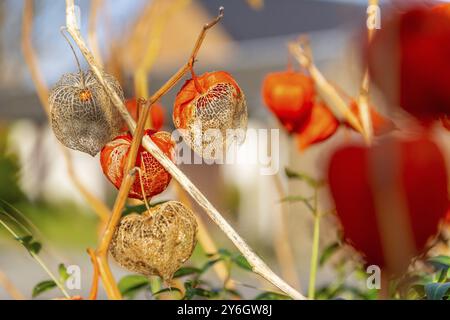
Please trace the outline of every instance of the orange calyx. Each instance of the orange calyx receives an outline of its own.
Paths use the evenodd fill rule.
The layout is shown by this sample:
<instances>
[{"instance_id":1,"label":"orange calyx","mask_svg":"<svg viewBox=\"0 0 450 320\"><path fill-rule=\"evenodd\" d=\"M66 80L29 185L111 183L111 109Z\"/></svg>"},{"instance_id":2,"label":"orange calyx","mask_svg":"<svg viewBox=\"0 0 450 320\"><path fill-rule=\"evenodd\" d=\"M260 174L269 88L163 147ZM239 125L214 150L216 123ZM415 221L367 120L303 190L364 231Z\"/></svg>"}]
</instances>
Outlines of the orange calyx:
<instances>
[{"instance_id":1,"label":"orange calyx","mask_svg":"<svg viewBox=\"0 0 450 320\"><path fill-rule=\"evenodd\" d=\"M299 72L290 70L278 72L270 73L265 77L263 82L262 93L264 101L267 106L270 110L279 120L288 132L292 133L298 130L308 118L314 105L315 91L313 80L308 76Z\"/></svg>"},{"instance_id":2,"label":"orange calyx","mask_svg":"<svg viewBox=\"0 0 450 320\"><path fill-rule=\"evenodd\" d=\"M395 124L388 118L382 115L376 111L374 107L369 106L369 110L370 116L372 123L374 135L379 136L377 135L382 135L390 132L395 129ZM353 99L350 103L350 109L355 116L360 120L359 106ZM344 122L344 125L354 130L356 129L347 122Z\"/></svg>"},{"instance_id":3,"label":"orange calyx","mask_svg":"<svg viewBox=\"0 0 450 320\"><path fill-rule=\"evenodd\" d=\"M328 108L323 102L317 102L314 106L310 115L301 129L296 132L296 136L298 144L299 149L303 151L311 145L319 143L324 141L331 137L337 130L340 123Z\"/></svg>"},{"instance_id":4,"label":"orange calyx","mask_svg":"<svg viewBox=\"0 0 450 320\"><path fill-rule=\"evenodd\" d=\"M194 106L190 103L199 96L207 93L209 89L220 83L227 83L231 85L235 88L238 95L241 94L239 86L230 74L224 71L216 71L214 72L208 72L198 76L196 76L186 81L178 93L175 100L174 104L173 117L174 123L177 128L185 129L194 112ZM197 87L197 86L201 87L203 91L203 94Z\"/></svg>"}]
</instances>

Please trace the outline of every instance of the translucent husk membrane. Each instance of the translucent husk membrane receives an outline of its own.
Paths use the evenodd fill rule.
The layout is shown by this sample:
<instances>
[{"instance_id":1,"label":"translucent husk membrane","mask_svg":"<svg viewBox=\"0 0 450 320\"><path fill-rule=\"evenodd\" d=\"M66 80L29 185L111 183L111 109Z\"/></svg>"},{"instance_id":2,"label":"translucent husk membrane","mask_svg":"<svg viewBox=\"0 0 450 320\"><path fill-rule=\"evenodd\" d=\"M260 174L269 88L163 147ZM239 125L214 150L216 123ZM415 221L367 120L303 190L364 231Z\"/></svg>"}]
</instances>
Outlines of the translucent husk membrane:
<instances>
[{"instance_id":1,"label":"translucent husk membrane","mask_svg":"<svg viewBox=\"0 0 450 320\"><path fill-rule=\"evenodd\" d=\"M204 94L200 95L191 102L193 112L192 116L187 123L187 130L182 131L185 142L198 154L207 159L220 159L224 157L226 152L230 146L235 143L239 145L245 141L245 132L247 128L248 117L245 97L241 90L240 94L231 83L218 83L212 87ZM235 130L226 132L230 129Z\"/></svg>"},{"instance_id":2,"label":"translucent husk membrane","mask_svg":"<svg viewBox=\"0 0 450 320\"><path fill-rule=\"evenodd\" d=\"M122 218L115 232L109 249L111 254L118 264L130 271L139 273L148 276L157 275L166 281L170 280L174 274L191 255L196 244L197 222L195 217L191 210L181 203L176 201L169 201L164 203L157 205L141 215L131 214Z\"/></svg>"},{"instance_id":3,"label":"translucent husk membrane","mask_svg":"<svg viewBox=\"0 0 450 320\"><path fill-rule=\"evenodd\" d=\"M58 140L68 148L84 152L94 156L98 153L105 144L112 140L120 133L120 129L124 123L119 111L114 107L108 95L91 70L82 73L72 73L64 74L52 90L50 94L49 100L51 111L51 122L54 133ZM104 73L103 78L124 101L124 95L119 83L114 77L108 74Z\"/></svg>"}]
</instances>

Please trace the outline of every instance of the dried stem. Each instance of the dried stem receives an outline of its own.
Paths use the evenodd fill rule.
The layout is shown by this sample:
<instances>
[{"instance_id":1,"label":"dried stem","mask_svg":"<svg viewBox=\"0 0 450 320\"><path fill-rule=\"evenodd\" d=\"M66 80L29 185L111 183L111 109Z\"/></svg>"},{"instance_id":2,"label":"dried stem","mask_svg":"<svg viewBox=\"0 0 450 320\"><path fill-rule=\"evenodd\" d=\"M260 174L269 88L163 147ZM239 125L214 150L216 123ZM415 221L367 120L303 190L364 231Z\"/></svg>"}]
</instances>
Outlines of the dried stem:
<instances>
[{"instance_id":1,"label":"dried stem","mask_svg":"<svg viewBox=\"0 0 450 320\"><path fill-rule=\"evenodd\" d=\"M148 137L144 137L142 141L143 147L153 155L157 160L182 186L205 211L210 217L230 239L241 252L251 265L255 273L259 274L286 294L295 299L305 299L305 297L286 283L273 272L254 252L232 227L228 223L209 201L200 191L184 174ZM85 57L92 70L109 95L115 107L119 110L126 122L131 132L135 131L136 125L121 99L104 80L99 66L87 48L80 34L79 28L77 25L74 10L74 0L66 0L66 22L69 32ZM221 8L219 14L212 22L205 25L196 42L190 60L171 77L147 102L150 106L155 102L173 86L189 69L196 57L207 31L219 21L223 15L223 8Z\"/></svg>"},{"instance_id":2,"label":"dried stem","mask_svg":"<svg viewBox=\"0 0 450 320\"><path fill-rule=\"evenodd\" d=\"M121 186L110 218L107 225L97 251L97 257L100 267L100 274L107 294L110 299L121 299L121 296L110 270L108 262L108 250L116 227L121 219L122 211L128 197L129 192L133 182L134 182L136 170L131 171L135 166L137 156L144 132L145 126L145 118L141 117L138 122L130 148L124 170L124 175L126 177ZM141 110L144 114L149 111L149 105L145 103ZM137 106L141 106L141 101L139 101Z\"/></svg>"},{"instance_id":3,"label":"dried stem","mask_svg":"<svg viewBox=\"0 0 450 320\"><path fill-rule=\"evenodd\" d=\"M173 2L165 12L154 17L148 38L148 44L144 51L143 58L136 70L134 74L135 95L146 99L149 97L148 86L148 79L149 73L155 62L161 46L162 35L165 26L171 15L187 4L191 0L178 0ZM206 253L214 253L218 251L217 247L207 229L201 218L196 213L198 224L198 233L197 237L200 245ZM225 262L221 261L213 265L213 269L220 280L224 283L227 279L228 273ZM191 202L184 190L177 182L175 185L177 194L180 201L193 211ZM146 121L146 128L152 125L149 114ZM231 288L235 286L229 282L228 287ZM151 4L156 5L158 1ZM141 109L138 107L138 111Z\"/></svg>"},{"instance_id":4,"label":"dried stem","mask_svg":"<svg viewBox=\"0 0 450 320\"><path fill-rule=\"evenodd\" d=\"M91 288L89 296L89 300L97 300L98 288L99 272L99 268L94 249L88 248L87 251L91 259L91 262L93 266L93 272Z\"/></svg>"},{"instance_id":5,"label":"dried stem","mask_svg":"<svg viewBox=\"0 0 450 320\"><path fill-rule=\"evenodd\" d=\"M157 15L153 14L153 19L149 34L148 35L148 44L145 48L141 61L137 67L134 76L135 95L141 97L148 99L149 95L148 90L148 74L154 65L162 44L162 35L165 29L165 27L171 15L172 15L182 7L190 0L176 0L162 13ZM155 6L159 2L155 2L150 5Z\"/></svg>"},{"instance_id":6,"label":"dried stem","mask_svg":"<svg viewBox=\"0 0 450 320\"><path fill-rule=\"evenodd\" d=\"M0 270L0 284L10 296L12 298L15 300L25 300L24 296L16 287L10 280L6 275L5 273Z\"/></svg>"},{"instance_id":7,"label":"dried stem","mask_svg":"<svg viewBox=\"0 0 450 320\"><path fill-rule=\"evenodd\" d=\"M360 89L360 93L358 99L358 107L362 125L367 135L369 143L373 137L373 127L372 120L370 115L369 98L370 77L369 74L368 67L366 67ZM368 39L369 43L372 39L374 34L374 29L368 29ZM378 0L368 0L368 6L378 5Z\"/></svg>"},{"instance_id":8,"label":"dried stem","mask_svg":"<svg viewBox=\"0 0 450 320\"><path fill-rule=\"evenodd\" d=\"M96 253L97 260L98 262L100 275L106 292L109 298L115 300L120 300L122 297L108 264L108 251L115 229L121 218L122 211L128 197L129 192L135 178L136 170L132 170L127 174L126 174L120 188L114 205L113 210Z\"/></svg>"},{"instance_id":9,"label":"dried stem","mask_svg":"<svg viewBox=\"0 0 450 320\"><path fill-rule=\"evenodd\" d=\"M295 265L295 260L292 247L289 240L289 234L287 218L287 206L285 203L281 203L281 212L278 221L278 225L275 231L274 242L275 253L279 264L281 268L281 272L284 278L295 288L300 289L300 285ZM273 175L274 181L278 194L279 199L285 199L285 193L280 176L277 174Z\"/></svg>"},{"instance_id":10,"label":"dried stem","mask_svg":"<svg viewBox=\"0 0 450 320\"><path fill-rule=\"evenodd\" d=\"M206 253L215 253L219 251L213 239L209 233L207 227L203 221L201 217L196 214L198 225L198 231L197 238L200 245ZM217 275L221 282L225 284L229 275L228 269L224 261L219 261L213 265L213 269ZM176 181L175 186L179 201L186 205L190 209L192 210L192 204L189 198L184 190L180 184ZM234 289L234 283L228 281L227 288Z\"/></svg>"},{"instance_id":11,"label":"dried stem","mask_svg":"<svg viewBox=\"0 0 450 320\"><path fill-rule=\"evenodd\" d=\"M31 34L32 36L33 20L33 0L26 0L24 5L21 44L24 57L30 71L32 80L36 88L37 93L42 106L50 121L50 107L48 101L49 91L43 79L32 43ZM69 177L74 185L82 195L90 206L103 222L107 221L110 214L108 207L99 199L89 192L86 188L80 181L75 173L71 157L68 151L65 147L61 146L62 153L66 163Z\"/></svg>"},{"instance_id":12,"label":"dried stem","mask_svg":"<svg viewBox=\"0 0 450 320\"><path fill-rule=\"evenodd\" d=\"M91 0L90 12L88 24L88 30L87 41L91 49L93 55L97 62L103 67L103 62L98 42L97 31L97 24L98 14L99 10L103 4L104 0Z\"/></svg>"},{"instance_id":13,"label":"dried stem","mask_svg":"<svg viewBox=\"0 0 450 320\"><path fill-rule=\"evenodd\" d=\"M290 43L289 48L290 52L301 66L308 70L315 82L320 95L327 104L332 107L331 111L341 113L336 116L342 116L347 120L349 124L362 134L367 142L367 136L358 118L354 115L349 107L341 97L335 88L331 85L317 68L313 62L311 50L307 42L303 37L296 43Z\"/></svg>"}]
</instances>

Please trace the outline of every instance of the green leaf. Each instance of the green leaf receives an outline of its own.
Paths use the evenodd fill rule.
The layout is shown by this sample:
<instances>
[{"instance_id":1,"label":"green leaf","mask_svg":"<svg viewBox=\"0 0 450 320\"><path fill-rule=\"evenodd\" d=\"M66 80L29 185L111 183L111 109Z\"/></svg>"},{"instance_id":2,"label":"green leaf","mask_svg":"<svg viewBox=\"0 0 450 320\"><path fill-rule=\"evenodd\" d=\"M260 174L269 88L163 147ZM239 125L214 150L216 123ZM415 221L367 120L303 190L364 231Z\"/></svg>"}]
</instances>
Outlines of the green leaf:
<instances>
[{"instance_id":1,"label":"green leaf","mask_svg":"<svg viewBox=\"0 0 450 320\"><path fill-rule=\"evenodd\" d=\"M221 257L213 260L211 260L207 262L202 266L200 274L202 274L204 273L209 269L215 264L218 262L223 260L223 258Z\"/></svg>"},{"instance_id":2,"label":"green leaf","mask_svg":"<svg viewBox=\"0 0 450 320\"><path fill-rule=\"evenodd\" d=\"M22 236L17 238L16 240L18 240L32 255L32 253L38 255L42 247L41 243L37 242L38 241L33 241L33 237L30 235L25 235L27 236Z\"/></svg>"},{"instance_id":3,"label":"green leaf","mask_svg":"<svg viewBox=\"0 0 450 320\"><path fill-rule=\"evenodd\" d=\"M150 282L148 278L144 276L140 275L129 275L122 278L121 278L118 284L119 291L120 291L123 296L128 298L131 299L140 291L150 287Z\"/></svg>"},{"instance_id":4,"label":"green leaf","mask_svg":"<svg viewBox=\"0 0 450 320\"><path fill-rule=\"evenodd\" d=\"M449 256L439 255L441 256L431 257L426 261L433 265L436 269L446 269L450 268L450 256Z\"/></svg>"},{"instance_id":5,"label":"green leaf","mask_svg":"<svg viewBox=\"0 0 450 320\"><path fill-rule=\"evenodd\" d=\"M450 282L446 282L448 283L429 283L425 285L425 290L427 297L428 300L442 300L447 294L450 290Z\"/></svg>"},{"instance_id":6,"label":"green leaf","mask_svg":"<svg viewBox=\"0 0 450 320\"><path fill-rule=\"evenodd\" d=\"M291 298L285 295L279 293L271 292L263 292L255 297L254 300L291 300Z\"/></svg>"},{"instance_id":7,"label":"green leaf","mask_svg":"<svg viewBox=\"0 0 450 320\"><path fill-rule=\"evenodd\" d=\"M179 278L185 276L194 274L198 274L202 272L202 270L194 267L182 267L176 271L173 277L174 278Z\"/></svg>"},{"instance_id":8,"label":"green leaf","mask_svg":"<svg viewBox=\"0 0 450 320\"><path fill-rule=\"evenodd\" d=\"M247 260L242 254L240 254L233 258L233 262L235 262L237 266L238 266L243 269L249 271L253 271L253 269L252 267Z\"/></svg>"},{"instance_id":9,"label":"green leaf","mask_svg":"<svg viewBox=\"0 0 450 320\"><path fill-rule=\"evenodd\" d=\"M48 281L43 281L37 284L33 289L32 293L32 297L34 298L42 293L52 289L56 287L57 286L55 282L52 280L46 280Z\"/></svg>"},{"instance_id":10,"label":"green leaf","mask_svg":"<svg viewBox=\"0 0 450 320\"><path fill-rule=\"evenodd\" d=\"M60 277L60 281L63 282L65 282L70 276L67 272L67 270L64 264L62 263L58 265L58 272Z\"/></svg>"},{"instance_id":11,"label":"green leaf","mask_svg":"<svg viewBox=\"0 0 450 320\"><path fill-rule=\"evenodd\" d=\"M218 254L222 257L230 257L232 255L230 251L226 249L222 248L221 247L218 251Z\"/></svg>"},{"instance_id":12,"label":"green leaf","mask_svg":"<svg viewBox=\"0 0 450 320\"><path fill-rule=\"evenodd\" d=\"M325 248L322 253L319 260L319 265L322 266L324 265L335 252L337 252L340 247L340 245L338 242L334 242Z\"/></svg>"},{"instance_id":13,"label":"green leaf","mask_svg":"<svg viewBox=\"0 0 450 320\"><path fill-rule=\"evenodd\" d=\"M324 184L323 183L322 181L319 181L307 175L307 174L296 172L288 168L285 168L285 172L286 176L290 179L294 179L301 180L308 184L309 185L314 188L316 188Z\"/></svg>"},{"instance_id":14,"label":"green leaf","mask_svg":"<svg viewBox=\"0 0 450 320\"><path fill-rule=\"evenodd\" d=\"M239 299L242 299L242 295L237 291L233 289L227 288L223 288L223 291L229 294L230 295L235 297Z\"/></svg>"},{"instance_id":15,"label":"green leaf","mask_svg":"<svg viewBox=\"0 0 450 320\"><path fill-rule=\"evenodd\" d=\"M176 292L181 293L181 290L175 287L167 287L169 288L165 288L158 291L154 293L153 292L153 296L156 296L165 292L171 292L169 293Z\"/></svg>"}]
</instances>

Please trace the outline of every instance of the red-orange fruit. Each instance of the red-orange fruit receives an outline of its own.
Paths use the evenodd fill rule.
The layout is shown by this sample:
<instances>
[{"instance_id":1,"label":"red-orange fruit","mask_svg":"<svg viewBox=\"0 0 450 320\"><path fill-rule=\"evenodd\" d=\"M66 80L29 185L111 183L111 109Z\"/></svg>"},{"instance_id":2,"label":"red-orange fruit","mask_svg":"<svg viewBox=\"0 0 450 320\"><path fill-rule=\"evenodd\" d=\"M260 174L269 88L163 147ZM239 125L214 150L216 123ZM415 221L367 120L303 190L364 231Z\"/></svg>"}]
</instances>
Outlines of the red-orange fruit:
<instances>
[{"instance_id":1,"label":"red-orange fruit","mask_svg":"<svg viewBox=\"0 0 450 320\"><path fill-rule=\"evenodd\" d=\"M373 132L376 136L385 134L390 132L396 128L393 122L379 113L371 106L369 106L370 117L372 122ZM355 101L351 101L350 106L351 111L360 119L359 108ZM355 129L347 122L345 122L345 125L353 129Z\"/></svg>"},{"instance_id":2,"label":"red-orange fruit","mask_svg":"<svg viewBox=\"0 0 450 320\"><path fill-rule=\"evenodd\" d=\"M376 33L367 50L368 62L371 78L384 94L390 106L399 106L414 116L426 126L444 115L450 115L450 91L448 87L450 80L450 24L449 15L441 9L430 10L429 8L420 7L408 9L390 16L391 18L383 22L383 27Z\"/></svg>"},{"instance_id":3,"label":"red-orange fruit","mask_svg":"<svg viewBox=\"0 0 450 320\"><path fill-rule=\"evenodd\" d=\"M449 205L447 187L448 181L445 160L438 146L426 136L420 136L415 138L406 140L393 137L387 137L371 147L356 145L347 145L340 148L332 155L328 172L328 182L345 237L349 243L362 253L368 265L377 265L391 273L403 273L413 256L421 252L429 238L437 233L440 221L445 217Z\"/></svg>"},{"instance_id":4,"label":"red-orange fruit","mask_svg":"<svg viewBox=\"0 0 450 320\"><path fill-rule=\"evenodd\" d=\"M267 106L275 115L288 132L292 133L299 129L309 117L314 104L315 90L313 80L308 76L299 72L289 71L281 71L267 74L263 82L262 93L264 101Z\"/></svg>"},{"instance_id":5,"label":"red-orange fruit","mask_svg":"<svg viewBox=\"0 0 450 320\"><path fill-rule=\"evenodd\" d=\"M160 103L154 103L150 108L149 115L151 122L151 128L155 130L155 131L159 131L163 127L164 123L165 116L164 109ZM137 122L139 117L138 106L136 98L131 98L126 100L125 104L128 111L131 115L133 119ZM125 125L122 129L122 131L128 131L128 127Z\"/></svg>"},{"instance_id":6,"label":"red-orange fruit","mask_svg":"<svg viewBox=\"0 0 450 320\"><path fill-rule=\"evenodd\" d=\"M303 151L304 150L311 145L319 143L324 141L331 137L337 130L340 123L328 108L323 102L317 102L312 109L312 111L304 122L303 126L297 131L296 136L297 141L299 149Z\"/></svg>"},{"instance_id":7,"label":"red-orange fruit","mask_svg":"<svg viewBox=\"0 0 450 320\"><path fill-rule=\"evenodd\" d=\"M224 71L217 71L215 72L205 73L198 77L194 75L193 79L188 79L178 93L174 102L173 119L175 127L180 130L184 140L194 151L205 158L216 158L221 157L231 143L236 142L240 145L244 140L246 135L227 135L227 129L246 131L248 118L246 102L244 94L236 82L230 74ZM211 141L204 137L213 130L218 131L223 139L219 140ZM199 132L202 136L202 140L196 139ZM214 151L208 153L204 152L207 148Z\"/></svg>"},{"instance_id":8,"label":"red-orange fruit","mask_svg":"<svg viewBox=\"0 0 450 320\"><path fill-rule=\"evenodd\" d=\"M102 169L109 181L113 183L116 188L119 189L124 177L124 168L126 164L132 140L132 135L128 133L117 137L103 148L101 152L100 158ZM141 170L143 186L146 197L152 197L164 191L167 187L171 180L171 176L153 156L140 145L136 159L135 166ZM170 133L161 131L156 133L154 130L146 130L145 135L149 137L172 161L175 158L174 151L175 144L171 137ZM144 197L139 176L137 175L129 193L129 198L143 199Z\"/></svg>"}]
</instances>

